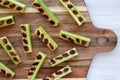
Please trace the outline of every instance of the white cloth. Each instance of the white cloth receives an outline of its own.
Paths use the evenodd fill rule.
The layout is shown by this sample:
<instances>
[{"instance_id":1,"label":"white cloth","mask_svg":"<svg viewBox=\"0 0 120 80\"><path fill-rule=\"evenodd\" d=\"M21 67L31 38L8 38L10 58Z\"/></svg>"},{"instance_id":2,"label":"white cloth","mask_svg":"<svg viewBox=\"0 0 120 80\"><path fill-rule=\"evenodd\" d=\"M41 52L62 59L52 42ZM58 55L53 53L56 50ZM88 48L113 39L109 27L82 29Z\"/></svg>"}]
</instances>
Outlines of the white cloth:
<instances>
[{"instance_id":1,"label":"white cloth","mask_svg":"<svg viewBox=\"0 0 120 80\"><path fill-rule=\"evenodd\" d=\"M96 27L112 29L116 34L118 38L118 42L114 50L113 51L102 54L97 54L94 58L94 60L93 60L91 65L87 76L87 80L120 80L120 0L85 0L85 2L89 11L90 16L93 23Z\"/></svg>"}]
</instances>

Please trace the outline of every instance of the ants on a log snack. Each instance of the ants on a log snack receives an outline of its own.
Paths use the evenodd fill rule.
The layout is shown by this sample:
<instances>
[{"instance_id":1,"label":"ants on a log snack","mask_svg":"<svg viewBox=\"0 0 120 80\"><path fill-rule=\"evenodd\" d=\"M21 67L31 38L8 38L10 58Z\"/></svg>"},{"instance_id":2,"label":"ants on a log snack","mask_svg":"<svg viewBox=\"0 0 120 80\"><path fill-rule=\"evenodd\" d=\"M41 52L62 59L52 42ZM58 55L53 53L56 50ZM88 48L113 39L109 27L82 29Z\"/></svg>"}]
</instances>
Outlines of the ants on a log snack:
<instances>
[{"instance_id":1,"label":"ants on a log snack","mask_svg":"<svg viewBox=\"0 0 120 80\"><path fill-rule=\"evenodd\" d=\"M70 66L68 66L70 65L66 66L63 68L57 71L49 76L42 79L43 80L57 80L71 73L72 71Z\"/></svg>"},{"instance_id":2,"label":"ants on a log snack","mask_svg":"<svg viewBox=\"0 0 120 80\"><path fill-rule=\"evenodd\" d=\"M34 62L32 65L32 66L29 71L28 76L29 79L31 80L35 80L36 77L42 65L46 58L46 54L44 54L44 53L39 51L39 53L38 53Z\"/></svg>"},{"instance_id":3,"label":"ants on a log snack","mask_svg":"<svg viewBox=\"0 0 120 80\"><path fill-rule=\"evenodd\" d=\"M66 9L76 22L79 26L83 24L85 21L86 23L86 19L83 15L76 7L70 0L59 0L61 3Z\"/></svg>"},{"instance_id":4,"label":"ants on a log snack","mask_svg":"<svg viewBox=\"0 0 120 80\"><path fill-rule=\"evenodd\" d=\"M15 24L13 16L4 16L6 17L1 17L0 20L0 28L8 26Z\"/></svg>"},{"instance_id":5,"label":"ants on a log snack","mask_svg":"<svg viewBox=\"0 0 120 80\"><path fill-rule=\"evenodd\" d=\"M61 30L59 35L60 37L61 38L65 40L70 41L79 45L87 47L89 46L91 39L91 38L84 37L79 35L75 34L65 31Z\"/></svg>"},{"instance_id":6,"label":"ants on a log snack","mask_svg":"<svg viewBox=\"0 0 120 80\"><path fill-rule=\"evenodd\" d=\"M12 61L13 63L17 65L17 64L21 63L21 60L18 54L12 45L9 40L6 36L0 38L0 43L3 48L8 55Z\"/></svg>"},{"instance_id":7,"label":"ants on a log snack","mask_svg":"<svg viewBox=\"0 0 120 80\"><path fill-rule=\"evenodd\" d=\"M22 3L17 1L18 0L0 0L0 5L8 8L11 9L18 11L22 13L25 11L26 5Z\"/></svg>"},{"instance_id":8,"label":"ants on a log snack","mask_svg":"<svg viewBox=\"0 0 120 80\"><path fill-rule=\"evenodd\" d=\"M0 72L9 78L13 78L15 75L15 74L12 70L2 63L0 61Z\"/></svg>"},{"instance_id":9,"label":"ants on a log snack","mask_svg":"<svg viewBox=\"0 0 120 80\"><path fill-rule=\"evenodd\" d=\"M76 48L73 48L69 50L51 59L50 58L50 63L52 67L54 67L59 64L64 62L78 55L78 51L77 53Z\"/></svg>"},{"instance_id":10,"label":"ants on a log snack","mask_svg":"<svg viewBox=\"0 0 120 80\"><path fill-rule=\"evenodd\" d=\"M24 52L27 53L32 53L32 45L30 31L30 25L28 24L21 24L20 27L22 38L22 40L24 48Z\"/></svg>"},{"instance_id":11,"label":"ants on a log snack","mask_svg":"<svg viewBox=\"0 0 120 80\"><path fill-rule=\"evenodd\" d=\"M42 42L46 45L53 51L57 48L58 48L58 45L54 40L47 32L44 28L40 26L40 27L35 30L35 34L39 37Z\"/></svg>"},{"instance_id":12,"label":"ants on a log snack","mask_svg":"<svg viewBox=\"0 0 120 80\"><path fill-rule=\"evenodd\" d=\"M45 3L41 0L36 0L31 4L37 9L38 9L41 14L45 17L46 17L49 22L52 26L58 26L60 22L56 16L49 10Z\"/></svg>"}]
</instances>

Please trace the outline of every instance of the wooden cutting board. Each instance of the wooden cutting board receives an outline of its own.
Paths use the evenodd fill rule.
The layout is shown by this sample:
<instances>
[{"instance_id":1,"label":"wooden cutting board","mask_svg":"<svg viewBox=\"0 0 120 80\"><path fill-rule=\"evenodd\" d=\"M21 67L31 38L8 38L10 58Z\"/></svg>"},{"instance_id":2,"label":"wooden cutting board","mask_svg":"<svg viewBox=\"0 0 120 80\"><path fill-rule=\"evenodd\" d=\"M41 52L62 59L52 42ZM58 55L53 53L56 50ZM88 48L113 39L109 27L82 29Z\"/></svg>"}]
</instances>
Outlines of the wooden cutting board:
<instances>
[{"instance_id":1,"label":"wooden cutting board","mask_svg":"<svg viewBox=\"0 0 120 80\"><path fill-rule=\"evenodd\" d=\"M15 25L9 27L3 28L0 29L0 37L7 35L22 58L22 63L16 66L12 63L2 48L0 46L0 62L2 62L12 69L16 72L15 80L22 80L27 79L27 74L30 67L33 62L35 57L39 50L40 50L46 53L47 55L47 59L44 64L37 77L38 79L49 75L62 67L68 64L72 67L73 72L69 75L65 77L62 79L60 80L85 80L91 62L95 54L99 52L106 52L110 51L115 47L117 40L116 35L111 30L105 29L96 28L92 23L88 14L88 11L85 5L84 0L71 0L79 9L84 15L87 19L87 22L81 26L78 26L68 13L60 3L58 0L43 0L54 14L60 19L60 23L61 22L59 27L53 27L47 22L45 18L41 16L39 12L35 9L33 8L31 4L34 0L17 0L26 4L28 7L25 14L21 14L14 11L0 6L0 17L8 15L14 15L16 23ZM63 40L58 37L58 34L60 30L64 30L69 31L73 33L78 34L85 36L90 37L92 40L89 47L88 48L82 47L78 45L68 42L67 42ZM24 23L30 23L31 25L31 32L33 47L33 53L29 55L27 55L23 52L23 48L21 40L21 36L20 32L19 25ZM59 48L55 51L53 52L48 49L34 34L34 30L40 26L44 26L44 27L50 34L59 44ZM63 52L72 48L75 47L76 47L79 53L78 57L76 57L72 59L57 66L58 67L51 68L49 63L48 60L53 57ZM107 42L105 44L101 45L97 43L98 38L102 36L107 38ZM0 73L0 80L10 80L5 77Z\"/></svg>"}]
</instances>

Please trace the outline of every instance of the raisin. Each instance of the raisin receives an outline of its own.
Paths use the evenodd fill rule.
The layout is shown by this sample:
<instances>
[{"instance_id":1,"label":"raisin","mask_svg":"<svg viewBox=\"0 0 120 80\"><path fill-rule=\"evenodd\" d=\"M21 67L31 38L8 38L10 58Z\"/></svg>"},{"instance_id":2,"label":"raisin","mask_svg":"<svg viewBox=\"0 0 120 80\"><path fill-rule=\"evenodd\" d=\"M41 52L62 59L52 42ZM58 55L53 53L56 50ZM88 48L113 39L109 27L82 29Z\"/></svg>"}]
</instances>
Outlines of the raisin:
<instances>
[{"instance_id":1,"label":"raisin","mask_svg":"<svg viewBox=\"0 0 120 80\"><path fill-rule=\"evenodd\" d=\"M75 50L71 50L70 53L71 54L75 54Z\"/></svg>"},{"instance_id":2,"label":"raisin","mask_svg":"<svg viewBox=\"0 0 120 80\"><path fill-rule=\"evenodd\" d=\"M39 62L34 62L35 63L31 64L35 66L39 64Z\"/></svg>"},{"instance_id":3,"label":"raisin","mask_svg":"<svg viewBox=\"0 0 120 80\"><path fill-rule=\"evenodd\" d=\"M67 7L71 9L73 6L70 4L66 5L69 6Z\"/></svg>"},{"instance_id":4,"label":"raisin","mask_svg":"<svg viewBox=\"0 0 120 80\"><path fill-rule=\"evenodd\" d=\"M77 43L80 43L80 40L78 39L76 39Z\"/></svg>"},{"instance_id":5,"label":"raisin","mask_svg":"<svg viewBox=\"0 0 120 80\"><path fill-rule=\"evenodd\" d=\"M45 44L48 44L48 39L45 38L44 41Z\"/></svg>"},{"instance_id":6,"label":"raisin","mask_svg":"<svg viewBox=\"0 0 120 80\"><path fill-rule=\"evenodd\" d=\"M34 72L29 72L28 74L29 76L34 74L32 73Z\"/></svg>"},{"instance_id":7,"label":"raisin","mask_svg":"<svg viewBox=\"0 0 120 80\"><path fill-rule=\"evenodd\" d=\"M19 62L19 59L16 57L12 58L17 62Z\"/></svg>"},{"instance_id":8,"label":"raisin","mask_svg":"<svg viewBox=\"0 0 120 80\"><path fill-rule=\"evenodd\" d=\"M41 59L43 57L41 55L37 55L37 59Z\"/></svg>"},{"instance_id":9,"label":"raisin","mask_svg":"<svg viewBox=\"0 0 120 80\"><path fill-rule=\"evenodd\" d=\"M56 75L58 75L62 74L62 71L59 71L55 72Z\"/></svg>"},{"instance_id":10,"label":"raisin","mask_svg":"<svg viewBox=\"0 0 120 80\"><path fill-rule=\"evenodd\" d=\"M16 56L18 55L14 52L10 52L10 53L12 56Z\"/></svg>"},{"instance_id":11,"label":"raisin","mask_svg":"<svg viewBox=\"0 0 120 80\"><path fill-rule=\"evenodd\" d=\"M15 8L16 5L14 4L10 4L9 7L11 8Z\"/></svg>"},{"instance_id":12,"label":"raisin","mask_svg":"<svg viewBox=\"0 0 120 80\"><path fill-rule=\"evenodd\" d=\"M79 13L75 10L73 10L73 12L75 15Z\"/></svg>"},{"instance_id":13,"label":"raisin","mask_svg":"<svg viewBox=\"0 0 120 80\"><path fill-rule=\"evenodd\" d=\"M51 59L50 58L51 63L55 64L55 60Z\"/></svg>"},{"instance_id":14,"label":"raisin","mask_svg":"<svg viewBox=\"0 0 120 80\"><path fill-rule=\"evenodd\" d=\"M62 54L63 57L68 57L70 55L67 53Z\"/></svg>"},{"instance_id":15,"label":"raisin","mask_svg":"<svg viewBox=\"0 0 120 80\"><path fill-rule=\"evenodd\" d=\"M60 35L64 38L67 38L67 36L65 35Z\"/></svg>"},{"instance_id":16,"label":"raisin","mask_svg":"<svg viewBox=\"0 0 120 80\"><path fill-rule=\"evenodd\" d=\"M2 69L1 68L1 71L5 76L6 72L6 71Z\"/></svg>"},{"instance_id":17,"label":"raisin","mask_svg":"<svg viewBox=\"0 0 120 80\"><path fill-rule=\"evenodd\" d=\"M41 31L37 30L37 34L39 37L40 33L40 32Z\"/></svg>"},{"instance_id":18,"label":"raisin","mask_svg":"<svg viewBox=\"0 0 120 80\"><path fill-rule=\"evenodd\" d=\"M36 69L35 67L31 67L31 69L32 71Z\"/></svg>"},{"instance_id":19,"label":"raisin","mask_svg":"<svg viewBox=\"0 0 120 80\"><path fill-rule=\"evenodd\" d=\"M26 31L26 30L25 26L21 26L22 30Z\"/></svg>"},{"instance_id":20,"label":"raisin","mask_svg":"<svg viewBox=\"0 0 120 80\"><path fill-rule=\"evenodd\" d=\"M7 77L9 78L13 76L9 73L7 73Z\"/></svg>"},{"instance_id":21,"label":"raisin","mask_svg":"<svg viewBox=\"0 0 120 80\"><path fill-rule=\"evenodd\" d=\"M66 68L65 67L64 72L66 72L70 69Z\"/></svg>"},{"instance_id":22,"label":"raisin","mask_svg":"<svg viewBox=\"0 0 120 80\"><path fill-rule=\"evenodd\" d=\"M38 8L38 9L40 13L44 13L44 10L42 8Z\"/></svg>"},{"instance_id":23,"label":"raisin","mask_svg":"<svg viewBox=\"0 0 120 80\"><path fill-rule=\"evenodd\" d=\"M6 45L7 43L7 39L4 38L3 41Z\"/></svg>"},{"instance_id":24,"label":"raisin","mask_svg":"<svg viewBox=\"0 0 120 80\"><path fill-rule=\"evenodd\" d=\"M43 40L44 36L44 34L41 34L41 40Z\"/></svg>"},{"instance_id":25,"label":"raisin","mask_svg":"<svg viewBox=\"0 0 120 80\"><path fill-rule=\"evenodd\" d=\"M81 43L83 45L87 44L85 43L87 42L82 40Z\"/></svg>"},{"instance_id":26,"label":"raisin","mask_svg":"<svg viewBox=\"0 0 120 80\"><path fill-rule=\"evenodd\" d=\"M71 38L68 38L69 41L73 42L75 41Z\"/></svg>"},{"instance_id":27,"label":"raisin","mask_svg":"<svg viewBox=\"0 0 120 80\"><path fill-rule=\"evenodd\" d=\"M42 15L47 18L48 19L49 19L48 15L44 14Z\"/></svg>"},{"instance_id":28,"label":"raisin","mask_svg":"<svg viewBox=\"0 0 120 80\"><path fill-rule=\"evenodd\" d=\"M8 24L12 23L12 19L9 19L5 22Z\"/></svg>"},{"instance_id":29,"label":"raisin","mask_svg":"<svg viewBox=\"0 0 120 80\"><path fill-rule=\"evenodd\" d=\"M28 36L24 33L22 33L22 36L25 38Z\"/></svg>"},{"instance_id":30,"label":"raisin","mask_svg":"<svg viewBox=\"0 0 120 80\"><path fill-rule=\"evenodd\" d=\"M6 46L8 50L11 50L12 49L10 45L8 45Z\"/></svg>"},{"instance_id":31,"label":"raisin","mask_svg":"<svg viewBox=\"0 0 120 80\"><path fill-rule=\"evenodd\" d=\"M16 7L16 10L20 11L21 9L22 11L22 7L18 7L20 6Z\"/></svg>"},{"instance_id":32,"label":"raisin","mask_svg":"<svg viewBox=\"0 0 120 80\"><path fill-rule=\"evenodd\" d=\"M51 49L54 49L54 46L50 43L49 45Z\"/></svg>"},{"instance_id":33,"label":"raisin","mask_svg":"<svg viewBox=\"0 0 120 80\"><path fill-rule=\"evenodd\" d=\"M28 44L28 41L25 39L23 39L23 42L26 44Z\"/></svg>"},{"instance_id":34,"label":"raisin","mask_svg":"<svg viewBox=\"0 0 120 80\"><path fill-rule=\"evenodd\" d=\"M79 21L82 21L83 20L82 17L78 17Z\"/></svg>"},{"instance_id":35,"label":"raisin","mask_svg":"<svg viewBox=\"0 0 120 80\"><path fill-rule=\"evenodd\" d=\"M40 4L34 2L33 5L37 7L40 7Z\"/></svg>"},{"instance_id":36,"label":"raisin","mask_svg":"<svg viewBox=\"0 0 120 80\"><path fill-rule=\"evenodd\" d=\"M54 59L58 60L63 59L63 57L57 57Z\"/></svg>"},{"instance_id":37,"label":"raisin","mask_svg":"<svg viewBox=\"0 0 120 80\"><path fill-rule=\"evenodd\" d=\"M24 46L24 50L27 51L29 50L28 46Z\"/></svg>"},{"instance_id":38,"label":"raisin","mask_svg":"<svg viewBox=\"0 0 120 80\"><path fill-rule=\"evenodd\" d=\"M2 4L7 5L11 2L7 1L6 1Z\"/></svg>"},{"instance_id":39,"label":"raisin","mask_svg":"<svg viewBox=\"0 0 120 80\"><path fill-rule=\"evenodd\" d=\"M49 23L53 25L56 23L52 20L50 20Z\"/></svg>"}]
</instances>

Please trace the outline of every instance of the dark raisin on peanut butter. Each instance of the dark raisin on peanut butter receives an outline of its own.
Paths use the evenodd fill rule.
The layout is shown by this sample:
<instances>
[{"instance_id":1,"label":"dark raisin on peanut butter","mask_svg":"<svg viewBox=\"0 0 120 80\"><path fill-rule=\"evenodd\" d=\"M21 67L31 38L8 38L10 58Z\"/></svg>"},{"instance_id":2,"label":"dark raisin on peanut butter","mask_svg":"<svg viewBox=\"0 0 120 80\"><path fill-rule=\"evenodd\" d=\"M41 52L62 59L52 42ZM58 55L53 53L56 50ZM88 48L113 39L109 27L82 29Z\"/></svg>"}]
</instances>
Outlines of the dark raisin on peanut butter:
<instances>
[{"instance_id":1,"label":"dark raisin on peanut butter","mask_svg":"<svg viewBox=\"0 0 120 80\"><path fill-rule=\"evenodd\" d=\"M70 55L67 53L62 54L63 57L68 57Z\"/></svg>"},{"instance_id":2,"label":"dark raisin on peanut butter","mask_svg":"<svg viewBox=\"0 0 120 80\"><path fill-rule=\"evenodd\" d=\"M62 74L62 71L59 71L55 72L56 75L58 75Z\"/></svg>"},{"instance_id":3,"label":"dark raisin on peanut butter","mask_svg":"<svg viewBox=\"0 0 120 80\"><path fill-rule=\"evenodd\" d=\"M37 59L41 59L43 57L41 55L37 55Z\"/></svg>"},{"instance_id":4,"label":"dark raisin on peanut butter","mask_svg":"<svg viewBox=\"0 0 120 80\"><path fill-rule=\"evenodd\" d=\"M50 58L51 63L55 64L56 63L55 60L51 59Z\"/></svg>"},{"instance_id":5,"label":"dark raisin on peanut butter","mask_svg":"<svg viewBox=\"0 0 120 80\"><path fill-rule=\"evenodd\" d=\"M25 26L21 26L22 30L25 31L26 31L26 27Z\"/></svg>"},{"instance_id":6,"label":"dark raisin on peanut butter","mask_svg":"<svg viewBox=\"0 0 120 80\"><path fill-rule=\"evenodd\" d=\"M26 44L28 44L28 41L25 39L23 39L23 42Z\"/></svg>"},{"instance_id":7,"label":"dark raisin on peanut butter","mask_svg":"<svg viewBox=\"0 0 120 80\"><path fill-rule=\"evenodd\" d=\"M34 2L33 5L37 7L40 7L40 4Z\"/></svg>"},{"instance_id":8,"label":"dark raisin on peanut butter","mask_svg":"<svg viewBox=\"0 0 120 80\"><path fill-rule=\"evenodd\" d=\"M9 73L7 73L7 77L9 78L13 76Z\"/></svg>"},{"instance_id":9,"label":"dark raisin on peanut butter","mask_svg":"<svg viewBox=\"0 0 120 80\"><path fill-rule=\"evenodd\" d=\"M24 50L27 51L29 50L28 46L24 46Z\"/></svg>"},{"instance_id":10,"label":"dark raisin on peanut butter","mask_svg":"<svg viewBox=\"0 0 120 80\"><path fill-rule=\"evenodd\" d=\"M4 38L3 41L6 45L8 43L7 39Z\"/></svg>"},{"instance_id":11,"label":"dark raisin on peanut butter","mask_svg":"<svg viewBox=\"0 0 120 80\"><path fill-rule=\"evenodd\" d=\"M9 8L15 8L16 5L15 4L11 4L10 3Z\"/></svg>"},{"instance_id":12,"label":"dark raisin on peanut butter","mask_svg":"<svg viewBox=\"0 0 120 80\"><path fill-rule=\"evenodd\" d=\"M70 9L74 7L70 4L66 5L69 7L67 8L71 8Z\"/></svg>"},{"instance_id":13,"label":"dark raisin on peanut butter","mask_svg":"<svg viewBox=\"0 0 120 80\"><path fill-rule=\"evenodd\" d=\"M7 1L6 1L2 4L7 5L11 2Z\"/></svg>"},{"instance_id":14,"label":"dark raisin on peanut butter","mask_svg":"<svg viewBox=\"0 0 120 80\"><path fill-rule=\"evenodd\" d=\"M8 50L11 50L13 48L9 45L6 46Z\"/></svg>"},{"instance_id":15,"label":"dark raisin on peanut butter","mask_svg":"<svg viewBox=\"0 0 120 80\"><path fill-rule=\"evenodd\" d=\"M6 20L7 25L8 24L12 23L12 19L7 19L9 20Z\"/></svg>"}]
</instances>

